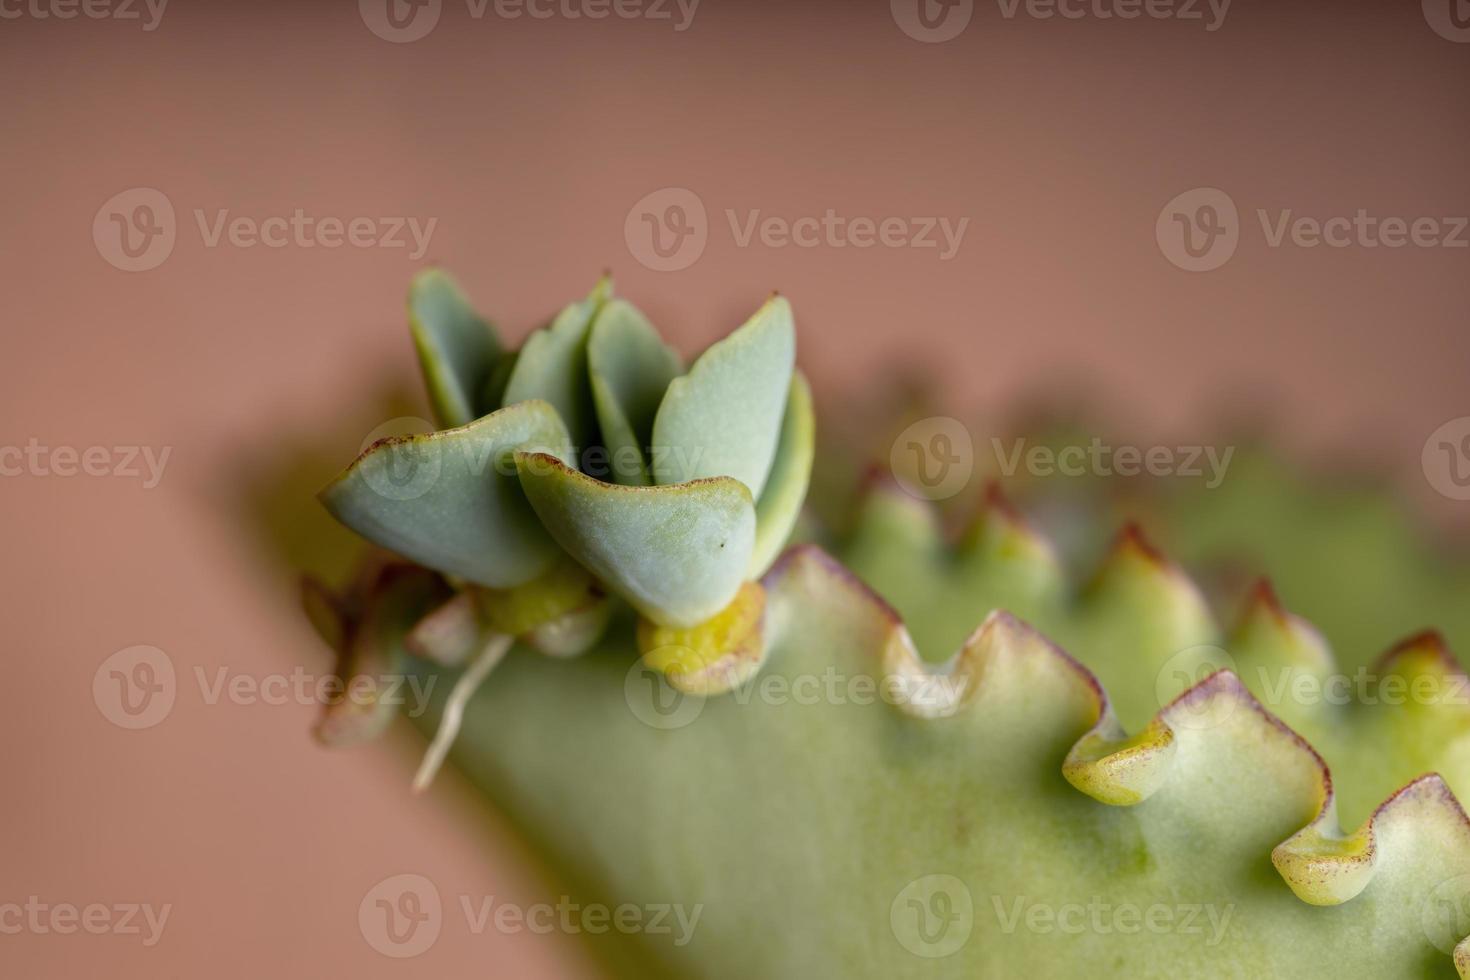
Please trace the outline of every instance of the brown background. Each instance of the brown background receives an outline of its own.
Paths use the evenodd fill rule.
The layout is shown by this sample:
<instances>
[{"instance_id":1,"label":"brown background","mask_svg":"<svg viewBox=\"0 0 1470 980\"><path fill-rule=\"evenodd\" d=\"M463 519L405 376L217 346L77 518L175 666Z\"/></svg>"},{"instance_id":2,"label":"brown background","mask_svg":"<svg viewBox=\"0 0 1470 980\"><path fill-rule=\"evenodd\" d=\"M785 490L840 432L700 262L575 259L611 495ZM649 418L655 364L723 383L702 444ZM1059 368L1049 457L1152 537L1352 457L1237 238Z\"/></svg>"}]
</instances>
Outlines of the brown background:
<instances>
[{"instance_id":1,"label":"brown background","mask_svg":"<svg viewBox=\"0 0 1470 980\"><path fill-rule=\"evenodd\" d=\"M428 258L447 264L514 339L587 287L604 266L686 353L704 346L780 287L796 304L803 362L829 415L882 389L898 364L917 364L943 406L968 419L995 419L1021 395L1084 391L1117 426L1203 436L1226 408L1262 408L1284 444L1354 452L1383 462L1417 501L1457 515L1421 478L1420 447L1441 422L1470 413L1467 249L1268 248L1253 212L1453 216L1470 213L1465 115L1470 49L1435 34L1416 5L1237 1L1217 32L1196 22L1005 19L994 3L980 3L966 32L945 44L921 44L900 32L885 2L754 4L704 0L687 32L652 20L474 20L450 1L436 30L415 44L390 44L369 33L352 2L233 5L172 0L157 31L119 20L0 19L0 277L2 444L173 447L159 487L120 477L0 477L9 681L0 699L6 797L0 824L0 901L172 903L162 943L144 950L135 936L0 935L0 975L46 977L573 975L588 969L573 943L525 934L472 936L452 925L425 956L400 962L377 955L358 934L357 902L387 874L421 872L452 902L462 893L535 901L548 891L450 775L424 800L406 794L416 741L404 730L380 747L332 755L309 741L310 707L203 703L193 669L262 676L326 659L294 610L289 559L330 566L317 538L332 532L307 495L385 416L384 389L416 390L400 308L413 263L402 249L205 248L191 212L439 218ZM736 247L723 212L818 216L829 207L848 217L968 216L962 251L946 263L932 250ZM164 649L180 672L180 700L162 725L133 733L110 725L90 698L92 674L110 653L136 643ZM1199 185L1227 190L1246 223L1236 256L1215 272L1187 274L1165 261L1153 233L1165 201ZM710 213L709 247L690 269L657 274L629 255L623 219L642 196L670 185L695 190ZM178 245L158 269L125 274L100 256L90 226L102 202L133 186L160 189L178 211Z\"/></svg>"}]
</instances>

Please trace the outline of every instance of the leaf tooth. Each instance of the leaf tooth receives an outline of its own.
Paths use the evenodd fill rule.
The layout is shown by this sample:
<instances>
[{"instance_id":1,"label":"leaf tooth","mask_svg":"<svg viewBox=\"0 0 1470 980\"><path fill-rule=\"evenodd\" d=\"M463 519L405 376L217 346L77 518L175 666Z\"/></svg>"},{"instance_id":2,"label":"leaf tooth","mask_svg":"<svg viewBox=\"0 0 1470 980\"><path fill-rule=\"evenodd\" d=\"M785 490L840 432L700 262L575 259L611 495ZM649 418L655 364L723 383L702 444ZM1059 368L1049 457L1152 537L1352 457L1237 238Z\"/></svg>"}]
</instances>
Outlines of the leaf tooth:
<instances>
[{"instance_id":1,"label":"leaf tooth","mask_svg":"<svg viewBox=\"0 0 1470 980\"><path fill-rule=\"evenodd\" d=\"M1136 523L1123 528L1078 604L1076 622L1068 635L1086 643L1086 662L1114 691L1119 718L1128 726L1142 726L1158 707L1203 676L1202 669L1229 664L1218 645L1220 634L1206 599L1191 578L1150 543ZM1157 679L1150 689L1123 680L1138 677L1141 670Z\"/></svg>"},{"instance_id":2,"label":"leaf tooth","mask_svg":"<svg viewBox=\"0 0 1470 980\"><path fill-rule=\"evenodd\" d=\"M807 613L806 605L792 603L791 596L806 596L835 587L857 594L871 611L878 626L880 666L890 690L883 700L907 714L919 718L948 717L986 695L985 677L1002 672L1013 674L1014 685L1048 684L1050 690L1067 691L1071 707L1090 726L1110 710L1107 697L1095 675L1054 642L1013 614L1001 609L991 611L948 660L938 664L921 658L902 617L884 598L847 566L813 543L802 543L789 547L761 580L777 611L772 635L784 632L783 618ZM809 585L795 590L781 587L786 579L808 579Z\"/></svg>"},{"instance_id":3,"label":"leaf tooth","mask_svg":"<svg viewBox=\"0 0 1470 980\"><path fill-rule=\"evenodd\" d=\"M1077 789L1105 804L1117 806L1134 805L1152 796L1164 782L1177 749L1174 730L1160 718L1155 718L1138 735L1128 736L1109 711L1096 727L1076 742L1063 762L1063 776Z\"/></svg>"},{"instance_id":4,"label":"leaf tooth","mask_svg":"<svg viewBox=\"0 0 1470 980\"><path fill-rule=\"evenodd\" d=\"M1434 746L1436 763L1448 762L1458 743L1470 732L1470 681L1438 631L1431 630L1418 633L1394 645L1371 665L1368 672L1377 682L1378 690L1366 692L1370 703L1365 707L1378 710L1374 722L1379 725L1392 725L1400 731L1413 730L1415 734L1412 744Z\"/></svg>"},{"instance_id":5,"label":"leaf tooth","mask_svg":"<svg viewBox=\"0 0 1470 980\"><path fill-rule=\"evenodd\" d=\"M1004 494L997 481L988 481L980 504L961 534L957 549L962 561L984 565L1013 564L1019 559L1044 570L1048 576L1060 582L1064 576L1056 550L1051 540L1035 528Z\"/></svg>"},{"instance_id":6,"label":"leaf tooth","mask_svg":"<svg viewBox=\"0 0 1470 980\"><path fill-rule=\"evenodd\" d=\"M1325 639L1311 623L1286 609L1269 580L1261 578L1251 591L1241 615L1232 631L1229 645L1242 675L1256 696L1267 698L1272 708L1293 725L1317 722L1332 707L1319 698L1303 703L1293 697L1281 698L1282 693L1293 691L1295 675L1304 674L1319 686L1336 670L1335 660Z\"/></svg>"},{"instance_id":7,"label":"leaf tooth","mask_svg":"<svg viewBox=\"0 0 1470 980\"><path fill-rule=\"evenodd\" d=\"M1143 591L1150 602L1161 599L1203 611L1207 603L1198 587L1184 570L1170 559L1149 540L1138 523L1130 521L1121 529L1086 590L1092 598L1105 599Z\"/></svg>"},{"instance_id":8,"label":"leaf tooth","mask_svg":"<svg viewBox=\"0 0 1470 980\"><path fill-rule=\"evenodd\" d=\"M1410 781L1382 802L1356 831L1348 835L1341 830L1330 794L1317 819L1272 850L1272 863L1298 897L1312 905L1338 905L1362 893L1380 868L1395 857L1417 857L1441 868L1450 877L1453 866L1466 866L1465 855L1470 852L1470 820L1442 777L1434 772ZM1445 848L1445 861L1424 853L1437 845ZM1464 945L1462 941L1456 951L1457 965ZM1403 854L1404 849L1419 853L1412 855Z\"/></svg>"},{"instance_id":9,"label":"leaf tooth","mask_svg":"<svg viewBox=\"0 0 1470 980\"><path fill-rule=\"evenodd\" d=\"M866 474L860 488L854 518L853 530L846 550L858 555L885 553L936 556L944 551L943 532L939 512L931 501L909 494L887 469L874 465ZM849 558L851 563L861 566L863 562Z\"/></svg>"},{"instance_id":10,"label":"leaf tooth","mask_svg":"<svg viewBox=\"0 0 1470 980\"><path fill-rule=\"evenodd\" d=\"M1274 822L1299 810L1306 826L1272 849L1272 862L1295 894L1312 905L1338 904L1362 892L1375 873L1395 869L1401 887L1417 888L1414 878L1426 867L1443 872L1447 880L1470 871L1470 822L1442 777L1432 774L1414 780L1379 805L1372 818L1353 836L1340 832L1331 772L1311 744L1263 706L1232 671L1220 669L1186 690L1158 712L1137 736L1130 738L1119 724L1097 679L1079 663L1007 613L992 613L949 664L936 671L920 661L899 614L844 566L811 543L789 548L763 580L783 618L806 612L813 594L835 587L855 592L866 601L880 626L877 652L889 674L945 674L967 678L955 703L970 706L985 694L987 677L1000 671L1006 659L1066 666L1091 694L1094 724L1074 745L1064 764L1064 774L1080 791L1113 806L1137 803L1187 774L1191 781L1159 800L1168 820L1207 821L1208 813L1190 815L1190 806L1218 807L1223 799L1266 797ZM1246 750L1245 774L1218 771L1219 755L1195 756L1199 749L1223 738ZM1416 644L1401 644L1397 656L1416 649L1443 663L1442 646L1420 636ZM1470 979L1470 939L1455 947L1456 966ZM1032 683L1039 675L1034 669L1001 686ZM932 718L948 713L940 710L918 711L909 706L908 714ZM1413 900L1391 889L1384 901ZM799 588L782 587L787 577L805 581ZM1229 711L1228 717L1212 719L1210 713ZM1276 616L1280 602L1264 611ZM1212 791L1199 800L1197 790Z\"/></svg>"},{"instance_id":11,"label":"leaf tooth","mask_svg":"<svg viewBox=\"0 0 1470 980\"><path fill-rule=\"evenodd\" d=\"M1403 676L1412 676L1427 672L1454 677L1465 677L1457 660L1450 651L1446 640L1438 630L1428 629L1412 635L1395 644L1374 662L1373 669L1380 674L1394 673Z\"/></svg>"},{"instance_id":12,"label":"leaf tooth","mask_svg":"<svg viewBox=\"0 0 1470 980\"><path fill-rule=\"evenodd\" d=\"M1179 694L1146 723L1136 735L1129 735L1116 719L1104 693L1104 707L1095 726L1074 744L1063 764L1063 774L1075 788L1110 806L1130 806L1148 799L1163 786L1178 753L1181 739L1190 734L1218 728L1243 706L1308 751L1325 777L1326 768L1313 749L1299 736L1264 709L1232 670L1217 670Z\"/></svg>"}]
</instances>

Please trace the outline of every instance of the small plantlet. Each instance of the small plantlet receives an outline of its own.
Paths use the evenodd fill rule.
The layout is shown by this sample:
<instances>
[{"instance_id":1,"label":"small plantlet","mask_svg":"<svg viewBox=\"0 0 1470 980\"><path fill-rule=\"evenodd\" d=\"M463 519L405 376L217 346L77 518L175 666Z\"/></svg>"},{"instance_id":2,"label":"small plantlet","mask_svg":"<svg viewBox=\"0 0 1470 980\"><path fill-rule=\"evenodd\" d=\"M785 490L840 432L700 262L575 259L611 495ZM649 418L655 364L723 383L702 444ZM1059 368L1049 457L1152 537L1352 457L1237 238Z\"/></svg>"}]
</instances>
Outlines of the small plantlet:
<instances>
[{"instance_id":1,"label":"small plantlet","mask_svg":"<svg viewBox=\"0 0 1470 980\"><path fill-rule=\"evenodd\" d=\"M410 289L410 327L439 431L375 443L321 494L331 513L383 550L341 596L308 582L307 612L338 655L343 680L395 671L456 675L426 722L436 728L415 789L451 758L589 901L701 907L697 928L678 942L652 928L606 952L614 972L699 977L1432 977L1470 974L1470 824L1450 788L1470 785L1470 689L1438 633L1417 634L1382 657L1346 699L1329 642L1261 583L1230 630L1188 576L1129 525L1085 586L1017 509L991 490L957 539L947 537L931 504L878 477L861 497L853 527L828 550L790 540L809 486L815 443L812 398L798 369L792 306L777 295L687 367L606 278L512 352L443 272L426 271ZM328 707L317 733L328 744L356 743L383 731L394 706L356 703ZM1286 492L1266 482L1255 491L1267 503Z\"/></svg>"}]
</instances>

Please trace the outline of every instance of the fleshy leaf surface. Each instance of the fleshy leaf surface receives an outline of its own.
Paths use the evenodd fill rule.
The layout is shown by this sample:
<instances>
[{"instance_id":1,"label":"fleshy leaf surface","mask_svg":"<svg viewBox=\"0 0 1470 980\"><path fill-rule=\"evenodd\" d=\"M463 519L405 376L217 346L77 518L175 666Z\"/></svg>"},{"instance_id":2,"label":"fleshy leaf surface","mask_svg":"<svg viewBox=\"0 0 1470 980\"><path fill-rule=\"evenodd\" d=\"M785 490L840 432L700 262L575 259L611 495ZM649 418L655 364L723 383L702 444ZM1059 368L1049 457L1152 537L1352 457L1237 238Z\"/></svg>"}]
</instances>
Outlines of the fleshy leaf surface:
<instances>
[{"instance_id":1,"label":"fleshy leaf surface","mask_svg":"<svg viewBox=\"0 0 1470 980\"><path fill-rule=\"evenodd\" d=\"M669 485L707 477L729 476L745 484L756 499L761 495L774 459L795 362L795 329L790 305L782 296L773 296L740 328L708 348L685 375L671 382L654 420L652 469L655 484Z\"/></svg>"},{"instance_id":2,"label":"fleshy leaf surface","mask_svg":"<svg viewBox=\"0 0 1470 980\"><path fill-rule=\"evenodd\" d=\"M323 503L337 519L373 542L428 567L493 589L522 584L549 568L559 551L524 497L511 453L523 447L567 456L570 438L556 411L544 401L526 401L504 408L462 427L427 434L383 440L372 446L319 494Z\"/></svg>"},{"instance_id":3,"label":"fleshy leaf surface","mask_svg":"<svg viewBox=\"0 0 1470 980\"><path fill-rule=\"evenodd\" d=\"M775 458L768 480L756 504L756 540L750 575L754 578L764 574L791 536L808 490L815 453L815 419L810 388L803 375L797 370L793 375Z\"/></svg>"},{"instance_id":4,"label":"fleshy leaf surface","mask_svg":"<svg viewBox=\"0 0 1470 980\"><path fill-rule=\"evenodd\" d=\"M503 395L505 406L536 398L550 403L560 414L572 439L572 446L580 451L590 445L596 431L591 394L587 378L587 347L590 328L609 297L612 283L604 277L586 299L569 305L548 326L532 333L523 344L511 369Z\"/></svg>"},{"instance_id":5,"label":"fleshy leaf surface","mask_svg":"<svg viewBox=\"0 0 1470 980\"><path fill-rule=\"evenodd\" d=\"M1195 582L1130 525L1118 536L1089 585L1075 594L1046 541L995 494L986 500L974 529L953 546L941 535L936 509L885 481L870 488L844 552L848 565L903 612L922 651L931 656L953 648L975 616L991 609L1015 610L1065 646L1098 675L1113 696L1114 711L1128 731L1141 732L1152 716L1180 693L1222 667L1235 671L1256 699L1302 734L1329 763L1335 776L1335 804L1343 818L1355 826L1391 793L1425 772L1439 772L1452 788L1470 788L1470 684L1438 634L1421 634L1395 646L1386 656L1360 667L1339 664L1323 635L1303 619L1287 611L1269 586L1257 586L1237 627L1222 630Z\"/></svg>"},{"instance_id":6,"label":"fleshy leaf surface","mask_svg":"<svg viewBox=\"0 0 1470 980\"><path fill-rule=\"evenodd\" d=\"M478 315L454 279L441 269L429 269L416 276L411 284L408 305L411 332L434 415L440 428L451 428L464 425L497 406L481 403L479 396L502 353L493 326Z\"/></svg>"},{"instance_id":7,"label":"fleshy leaf surface","mask_svg":"<svg viewBox=\"0 0 1470 980\"><path fill-rule=\"evenodd\" d=\"M1060 771L1070 749L1116 722L1102 688L1079 664L1012 616L989 616L942 669L925 667L893 612L831 560L809 547L796 549L766 577L769 659L750 691L707 700L676 695L615 640L576 662L512 655L472 704L455 755L463 770L571 877L566 885L588 900L676 907L688 928L639 936L641 974L714 978L1016 976L1423 978L1453 976L1451 953L1460 936L1441 905L1462 897L1470 866L1470 825L1436 780L1415 782L1378 816L1374 873L1356 898L1329 910L1303 902L1266 860L1273 848L1331 813L1326 769L1304 741L1266 713L1229 671L1209 676L1156 716L1145 741L1171 733L1162 772L1142 805L1107 805L1070 786ZM945 697L906 701L916 675L943 678ZM1091 753L1097 780L1131 779L1126 765L1106 765L1106 750Z\"/></svg>"},{"instance_id":8,"label":"fleshy leaf surface","mask_svg":"<svg viewBox=\"0 0 1470 980\"><path fill-rule=\"evenodd\" d=\"M755 539L755 509L746 486L730 478L714 478L666 487L625 487L594 480L547 454L518 453L516 459L525 493L537 515L561 547L650 620L665 626L692 627L712 617L733 600L748 569Z\"/></svg>"},{"instance_id":9,"label":"fleshy leaf surface","mask_svg":"<svg viewBox=\"0 0 1470 980\"><path fill-rule=\"evenodd\" d=\"M671 381L683 371L682 360L674 350L663 343L654 327L641 312L625 301L612 298L592 326L588 347L589 380L604 445L608 452L612 482L636 486L652 484L645 453L651 439L655 415Z\"/></svg>"}]
</instances>

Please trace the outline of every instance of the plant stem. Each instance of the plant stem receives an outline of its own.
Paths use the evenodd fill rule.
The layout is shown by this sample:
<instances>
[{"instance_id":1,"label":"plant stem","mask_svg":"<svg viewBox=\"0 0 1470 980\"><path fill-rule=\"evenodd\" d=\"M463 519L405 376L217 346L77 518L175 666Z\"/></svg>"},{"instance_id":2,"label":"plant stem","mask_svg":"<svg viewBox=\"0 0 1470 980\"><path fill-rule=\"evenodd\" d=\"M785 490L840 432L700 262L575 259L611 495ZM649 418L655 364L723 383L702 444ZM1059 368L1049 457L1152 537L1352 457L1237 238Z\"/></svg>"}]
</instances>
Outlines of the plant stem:
<instances>
[{"instance_id":1,"label":"plant stem","mask_svg":"<svg viewBox=\"0 0 1470 980\"><path fill-rule=\"evenodd\" d=\"M480 651L456 681L448 697L440 724L413 781L413 792L421 793L432 783L459 731L466 705L480 685L504 657L515 639L508 634L492 633Z\"/></svg>"}]
</instances>

